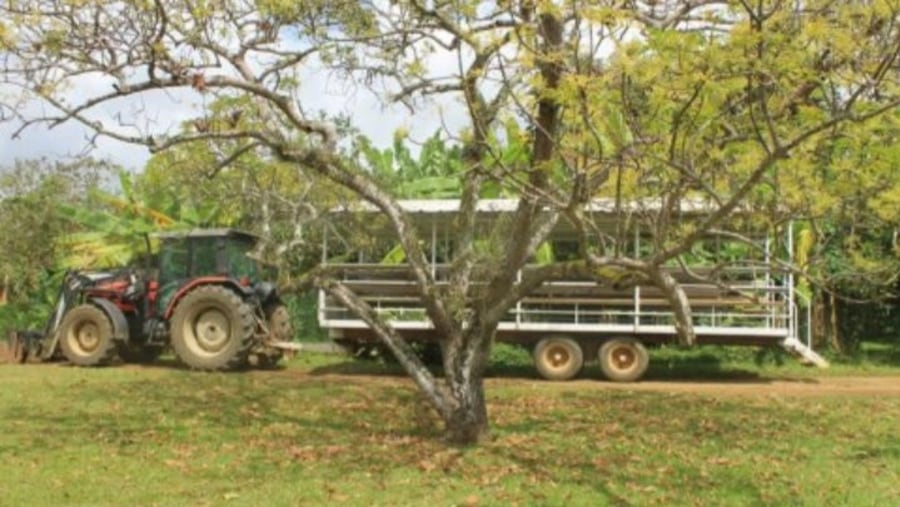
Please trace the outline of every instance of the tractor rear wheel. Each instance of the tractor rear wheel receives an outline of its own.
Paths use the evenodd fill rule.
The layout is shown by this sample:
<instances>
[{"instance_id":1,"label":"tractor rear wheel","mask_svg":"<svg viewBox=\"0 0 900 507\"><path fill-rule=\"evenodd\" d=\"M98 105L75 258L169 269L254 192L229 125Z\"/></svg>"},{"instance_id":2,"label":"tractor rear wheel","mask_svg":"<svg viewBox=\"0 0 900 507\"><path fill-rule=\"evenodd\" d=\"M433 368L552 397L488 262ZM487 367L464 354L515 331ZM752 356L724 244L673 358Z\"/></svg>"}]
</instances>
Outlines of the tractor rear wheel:
<instances>
[{"instance_id":1,"label":"tractor rear wheel","mask_svg":"<svg viewBox=\"0 0 900 507\"><path fill-rule=\"evenodd\" d=\"M171 345L180 361L192 368L204 370L219 370L234 369L246 364L248 351L253 342L255 325L252 308L234 292L222 286L208 285L197 288L190 292L177 304L170 323Z\"/></svg>"},{"instance_id":2,"label":"tractor rear wheel","mask_svg":"<svg viewBox=\"0 0 900 507\"><path fill-rule=\"evenodd\" d=\"M110 364L115 358L117 354L117 347L113 335L112 323L106 314L99 308L90 304L82 304L67 312L60 326L59 342L60 348L64 356L70 363L82 366L98 366Z\"/></svg>"}]
</instances>

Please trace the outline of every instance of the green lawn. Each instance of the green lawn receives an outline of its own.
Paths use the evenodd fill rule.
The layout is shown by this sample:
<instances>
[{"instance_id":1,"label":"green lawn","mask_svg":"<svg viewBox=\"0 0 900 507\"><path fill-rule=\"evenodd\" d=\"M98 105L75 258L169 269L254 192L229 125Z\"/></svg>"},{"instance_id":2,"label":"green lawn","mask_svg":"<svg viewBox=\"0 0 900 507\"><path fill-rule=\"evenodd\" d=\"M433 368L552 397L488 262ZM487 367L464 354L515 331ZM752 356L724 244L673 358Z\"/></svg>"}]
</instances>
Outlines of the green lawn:
<instances>
[{"instance_id":1,"label":"green lawn","mask_svg":"<svg viewBox=\"0 0 900 507\"><path fill-rule=\"evenodd\" d=\"M293 361L284 371L211 374L189 372L174 367L82 369L60 365L0 366L0 505L425 505L431 507L455 505L899 505L900 497L900 396L726 396L606 389L601 382L551 383L538 381L523 373L516 378L491 379L488 384L494 438L478 448L458 449L444 445L432 414L417 404L417 395L405 378L391 374L393 367L309 354ZM729 370L719 362L702 376L742 374L761 380L784 372L777 366ZM660 379L674 376L676 353L654 370ZM877 372L900 374L900 370L883 366ZM803 369L807 381L817 373ZM362 372L387 371L375 377Z\"/></svg>"}]
</instances>

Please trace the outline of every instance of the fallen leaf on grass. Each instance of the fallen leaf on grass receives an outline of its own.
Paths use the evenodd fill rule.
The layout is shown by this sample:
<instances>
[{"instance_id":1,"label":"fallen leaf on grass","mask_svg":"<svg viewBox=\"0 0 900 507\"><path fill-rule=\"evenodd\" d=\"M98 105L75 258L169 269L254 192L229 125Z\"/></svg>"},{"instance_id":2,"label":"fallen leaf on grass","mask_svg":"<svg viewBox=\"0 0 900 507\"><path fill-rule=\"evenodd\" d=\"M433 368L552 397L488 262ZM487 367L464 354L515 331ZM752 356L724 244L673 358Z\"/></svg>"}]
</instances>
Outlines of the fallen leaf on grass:
<instances>
[{"instance_id":1,"label":"fallen leaf on grass","mask_svg":"<svg viewBox=\"0 0 900 507\"><path fill-rule=\"evenodd\" d=\"M167 459L163 462L166 467L177 469L182 472L186 472L189 468L186 462L174 459Z\"/></svg>"},{"instance_id":2,"label":"fallen leaf on grass","mask_svg":"<svg viewBox=\"0 0 900 507\"><path fill-rule=\"evenodd\" d=\"M291 446L287 449L291 457L299 461L311 461L316 459L316 454L314 448L311 446Z\"/></svg>"}]
</instances>

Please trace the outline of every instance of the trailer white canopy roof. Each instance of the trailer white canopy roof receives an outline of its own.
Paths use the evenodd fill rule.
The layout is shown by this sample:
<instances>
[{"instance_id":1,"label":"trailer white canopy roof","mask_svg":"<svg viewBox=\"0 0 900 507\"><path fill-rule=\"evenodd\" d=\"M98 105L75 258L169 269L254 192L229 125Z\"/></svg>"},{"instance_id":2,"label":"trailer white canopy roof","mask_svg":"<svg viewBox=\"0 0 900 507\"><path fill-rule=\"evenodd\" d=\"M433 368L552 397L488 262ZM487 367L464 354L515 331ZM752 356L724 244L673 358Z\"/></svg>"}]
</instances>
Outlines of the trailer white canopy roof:
<instances>
[{"instance_id":1,"label":"trailer white canopy roof","mask_svg":"<svg viewBox=\"0 0 900 507\"><path fill-rule=\"evenodd\" d=\"M586 207L586 211L593 213L614 215L618 212L632 213L637 212L650 212L659 211L663 205L663 201L659 199L636 201L622 201L621 206L617 211L615 198L598 198L591 201ZM450 213L455 213L459 211L461 201L457 199L405 199L397 202L406 213L426 215ZM477 213L510 213L516 211L520 199L506 199L480 199L477 204ZM703 214L713 211L718 208L707 200L695 199L684 199L679 202L676 210L681 213L696 214ZM379 212L375 206L367 202L347 203L334 207L333 212Z\"/></svg>"}]
</instances>

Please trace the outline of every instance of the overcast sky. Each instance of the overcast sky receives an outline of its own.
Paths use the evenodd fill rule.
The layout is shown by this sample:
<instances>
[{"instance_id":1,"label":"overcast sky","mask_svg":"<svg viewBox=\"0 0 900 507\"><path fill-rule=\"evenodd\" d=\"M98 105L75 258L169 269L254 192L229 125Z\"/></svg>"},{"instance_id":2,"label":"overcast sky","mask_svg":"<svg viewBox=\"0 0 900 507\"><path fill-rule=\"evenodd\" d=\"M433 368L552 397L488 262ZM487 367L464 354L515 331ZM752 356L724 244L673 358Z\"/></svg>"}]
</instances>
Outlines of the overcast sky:
<instances>
[{"instance_id":1,"label":"overcast sky","mask_svg":"<svg viewBox=\"0 0 900 507\"><path fill-rule=\"evenodd\" d=\"M403 106L386 107L371 93L323 73L305 81L302 96L304 110L311 112L322 110L332 115L345 114L351 117L356 127L380 146L387 146L391 143L394 131L402 127L410 131L412 140L421 141L433 134L444 123L456 129L462 124L462 110L450 99L442 105L425 108L413 114ZM90 134L87 129L71 122L49 130L43 126L35 126L28 129L17 139L10 138L15 130L15 125L0 123L0 167L9 165L16 159L42 158L56 159L83 156L87 148L94 158L107 158L133 171L140 171L150 155L146 148L131 145L107 138L98 138L96 148L89 147ZM176 129L183 120L198 116L201 97L192 89L174 95L159 93L145 96L141 99L107 105L95 113L94 118L113 124L116 113L127 116L130 110L143 108L152 112L149 119L155 123L154 130ZM72 101L100 92L106 92L113 80L98 79L87 83L72 91ZM44 106L35 103L29 109L31 114L39 113Z\"/></svg>"}]
</instances>

